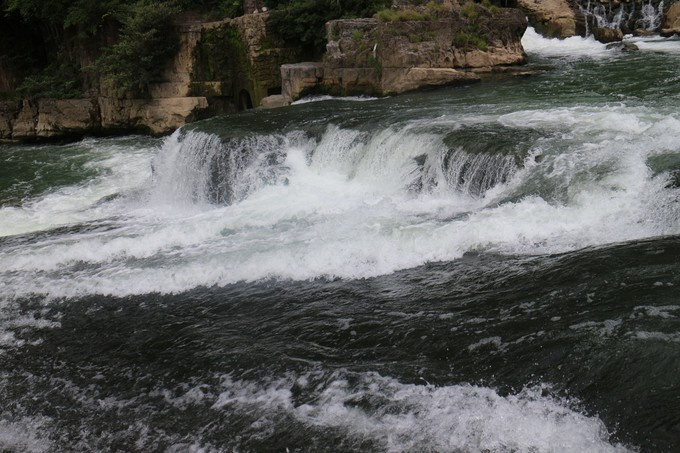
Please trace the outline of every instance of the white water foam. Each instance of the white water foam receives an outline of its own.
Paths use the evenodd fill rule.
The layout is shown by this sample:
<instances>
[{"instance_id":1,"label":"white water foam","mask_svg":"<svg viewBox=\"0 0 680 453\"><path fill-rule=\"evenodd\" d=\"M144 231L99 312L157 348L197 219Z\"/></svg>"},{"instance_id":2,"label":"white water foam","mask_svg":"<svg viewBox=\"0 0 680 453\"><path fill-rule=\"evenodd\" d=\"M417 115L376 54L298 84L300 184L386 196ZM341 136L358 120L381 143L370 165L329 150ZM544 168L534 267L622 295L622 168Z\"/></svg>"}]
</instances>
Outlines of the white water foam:
<instances>
[{"instance_id":1,"label":"white water foam","mask_svg":"<svg viewBox=\"0 0 680 453\"><path fill-rule=\"evenodd\" d=\"M51 451L55 447L46 435L49 430L48 426L50 420L45 417L24 417L18 420L10 421L0 419L0 451L7 452L41 453Z\"/></svg>"},{"instance_id":2,"label":"white water foam","mask_svg":"<svg viewBox=\"0 0 680 453\"><path fill-rule=\"evenodd\" d=\"M359 102L372 101L380 99L380 98L368 96L343 96L317 95L310 95L312 96L307 96L293 102L292 105L306 104L306 103L326 101L330 100L334 100L352 102Z\"/></svg>"},{"instance_id":3,"label":"white water foam","mask_svg":"<svg viewBox=\"0 0 680 453\"><path fill-rule=\"evenodd\" d=\"M522 39L522 45L528 54L534 54L547 57L560 57L569 59L588 58L600 58L613 55L612 51L607 49L605 44L598 42L592 36L585 38L578 36L569 37L564 39L555 38L551 39L542 36L532 27L528 27Z\"/></svg>"},{"instance_id":4,"label":"white water foam","mask_svg":"<svg viewBox=\"0 0 680 453\"><path fill-rule=\"evenodd\" d=\"M152 150L124 147L105 141L89 140L81 143L87 148L93 159L86 166L97 170L98 176L78 185L73 185L49 192L28 201L19 207L11 206L0 207L0 237L46 230L60 226L106 218L120 213L120 207L110 203L98 204L101 199L138 188L150 177Z\"/></svg>"},{"instance_id":5,"label":"white water foam","mask_svg":"<svg viewBox=\"0 0 680 453\"><path fill-rule=\"evenodd\" d=\"M677 37L669 38L663 38L656 36L654 37L636 37L627 39L627 41L634 43L641 51L665 53L676 54L680 54L680 41Z\"/></svg>"},{"instance_id":6,"label":"white water foam","mask_svg":"<svg viewBox=\"0 0 680 453\"><path fill-rule=\"evenodd\" d=\"M440 387L404 384L376 373L365 373L351 381L339 374L321 387L314 388L320 394L310 403L295 404L291 390L293 385L307 387L313 376L288 377L266 383L234 381L227 377L223 383L224 389L211 408L232 413L243 413L259 419L255 424L265 429L271 420L285 414L314 429L339 430L343 435L361 442L371 442L375 449L391 452L420 451L466 451L617 452L628 451L623 445L610 443L608 433L603 423L596 417L588 417L571 408L568 401L548 396L548 386L529 387L519 393L501 396L494 389L463 384ZM374 407L371 402L379 402Z\"/></svg>"},{"instance_id":7,"label":"white water foam","mask_svg":"<svg viewBox=\"0 0 680 453\"><path fill-rule=\"evenodd\" d=\"M211 286L269 278L305 280L320 277L362 278L381 275L430 262L456 259L471 250L515 254L559 253L588 246L679 232L680 210L663 177L653 178L645 160L653 154L675 149L680 141L680 120L641 109L614 106L606 108L579 107L521 111L510 114L480 117L481 124L497 123L512 130L531 129L558 136L549 149L541 140L536 145L545 158L537 165L530 157L524 169L482 195L466 193L450 185L437 157L446 149L437 134L422 130L421 122L368 134L330 125L320 142L280 140L281 170L286 177L270 185L256 186L244 199L226 207L208 203L172 202L185 196L186 178L205 176L182 165L164 169L164 158L173 160L182 144L176 136L167 139L155 171L169 173L178 185L148 185L146 198L130 197L105 203L99 210L87 211L88 203L73 211L71 222L81 221L81 214L116 218L116 228L47 236L29 244L6 242L0 250L0 292L8 299L39 293L52 298L99 294L121 295L182 292L198 286ZM122 156L112 175L129 170L129 181L148 181L149 170L138 164L149 159L149 151L132 167ZM420 182L421 174L434 181L429 189L415 192L410 189ZM423 171L416 160L424 153L429 157ZM199 140L190 134L184 140ZM49 208L41 214L49 217Z\"/></svg>"}]
</instances>

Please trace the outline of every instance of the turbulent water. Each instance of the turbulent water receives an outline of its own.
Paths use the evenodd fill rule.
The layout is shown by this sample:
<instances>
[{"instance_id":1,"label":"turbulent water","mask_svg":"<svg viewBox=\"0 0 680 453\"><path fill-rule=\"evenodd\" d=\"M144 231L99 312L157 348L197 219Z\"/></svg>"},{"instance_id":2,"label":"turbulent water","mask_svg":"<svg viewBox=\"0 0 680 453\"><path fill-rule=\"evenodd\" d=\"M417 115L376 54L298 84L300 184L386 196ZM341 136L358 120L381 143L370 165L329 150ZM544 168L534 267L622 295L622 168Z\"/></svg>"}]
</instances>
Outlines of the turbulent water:
<instances>
[{"instance_id":1,"label":"turbulent water","mask_svg":"<svg viewBox=\"0 0 680 453\"><path fill-rule=\"evenodd\" d=\"M386 98L313 98L284 109L251 111L188 126L163 139L132 137L87 140L66 146L2 146L0 154L0 451L84 451L482 451L497 452L675 451L680 446L680 189L680 40L653 38L636 39L640 52L624 53L587 39L545 40L529 30L523 41L537 75Z\"/></svg>"}]
</instances>

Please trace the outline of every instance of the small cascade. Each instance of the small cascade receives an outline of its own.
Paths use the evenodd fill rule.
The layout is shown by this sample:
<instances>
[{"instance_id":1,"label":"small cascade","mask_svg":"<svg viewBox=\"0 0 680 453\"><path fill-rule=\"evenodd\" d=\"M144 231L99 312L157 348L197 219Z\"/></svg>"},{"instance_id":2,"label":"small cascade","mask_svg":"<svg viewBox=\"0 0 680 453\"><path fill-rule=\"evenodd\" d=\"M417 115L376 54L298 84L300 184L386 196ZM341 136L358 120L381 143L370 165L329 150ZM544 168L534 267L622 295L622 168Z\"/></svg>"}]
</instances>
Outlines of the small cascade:
<instances>
[{"instance_id":1,"label":"small cascade","mask_svg":"<svg viewBox=\"0 0 680 453\"><path fill-rule=\"evenodd\" d=\"M659 29L662 22L664 10L664 0L639 0L626 3L622 2L590 0L579 0L577 4L585 20L586 36L590 36L595 28L621 29L623 33L630 33L637 29L643 29L647 31L655 31Z\"/></svg>"},{"instance_id":2,"label":"small cascade","mask_svg":"<svg viewBox=\"0 0 680 453\"><path fill-rule=\"evenodd\" d=\"M187 132L177 132L167 140L162 151L157 157L154 163L154 192L156 197L173 203L200 204L220 204L229 205L245 199L249 194L267 185L285 183L289 168L285 164L288 149L295 146L302 146L306 144L303 134L295 133L284 135L256 135L242 138L222 139L215 135L192 131Z\"/></svg>"},{"instance_id":3,"label":"small cascade","mask_svg":"<svg viewBox=\"0 0 680 453\"><path fill-rule=\"evenodd\" d=\"M513 156L499 154L477 153L469 153L460 148L441 155L440 163L447 185L452 188L468 195L481 196L487 191L497 185L505 183L515 174L518 169Z\"/></svg>"},{"instance_id":4,"label":"small cascade","mask_svg":"<svg viewBox=\"0 0 680 453\"><path fill-rule=\"evenodd\" d=\"M651 31L658 30L661 26L662 21L663 17L664 7L664 1L662 0L655 8L651 0L649 0L649 3L643 5L641 15L642 16L638 21L640 26L646 30Z\"/></svg>"}]
</instances>

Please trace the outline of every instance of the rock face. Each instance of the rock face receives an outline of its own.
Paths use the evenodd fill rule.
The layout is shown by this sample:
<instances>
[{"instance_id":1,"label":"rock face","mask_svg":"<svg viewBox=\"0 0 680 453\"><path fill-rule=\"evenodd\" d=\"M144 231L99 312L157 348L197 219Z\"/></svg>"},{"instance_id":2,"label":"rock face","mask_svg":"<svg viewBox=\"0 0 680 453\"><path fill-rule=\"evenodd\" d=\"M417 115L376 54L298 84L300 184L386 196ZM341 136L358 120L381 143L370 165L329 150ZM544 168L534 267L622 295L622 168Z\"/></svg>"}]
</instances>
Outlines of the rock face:
<instances>
[{"instance_id":1,"label":"rock face","mask_svg":"<svg viewBox=\"0 0 680 453\"><path fill-rule=\"evenodd\" d=\"M281 93L281 64L296 60L296 51L267 45L266 13L258 13L217 22L204 22L187 20L179 24L180 50L164 70L160 81L150 85L150 99L121 99L106 87L102 87L98 96L85 99L49 99L4 101L0 102L0 140L27 141L74 139L87 135L136 132L159 134L168 133L185 124L217 113L230 112L259 105L262 99L269 95Z\"/></svg>"},{"instance_id":2,"label":"rock face","mask_svg":"<svg viewBox=\"0 0 680 453\"><path fill-rule=\"evenodd\" d=\"M670 6L666 12L662 30L661 29L661 34L665 36L670 36L674 34L680 34L680 2L675 2Z\"/></svg>"},{"instance_id":3,"label":"rock face","mask_svg":"<svg viewBox=\"0 0 680 453\"><path fill-rule=\"evenodd\" d=\"M516 9L488 9L478 4L473 14L466 15L459 9L452 7L422 12L429 15L429 20L384 21L377 19L354 19L330 21L327 25L328 45L324 63L305 63L282 66L283 95L293 100L309 93L322 92L341 95L356 94L394 94L425 87L467 83L479 81L479 72L490 72L499 67L523 64L527 59L520 43L527 24L524 14Z\"/></svg>"},{"instance_id":4,"label":"rock face","mask_svg":"<svg viewBox=\"0 0 680 453\"><path fill-rule=\"evenodd\" d=\"M580 27L579 22L574 4L568 0L517 0L517 6L524 11L529 17L529 21L536 29L540 33L548 37L555 37L564 38L577 35L577 31Z\"/></svg>"}]
</instances>

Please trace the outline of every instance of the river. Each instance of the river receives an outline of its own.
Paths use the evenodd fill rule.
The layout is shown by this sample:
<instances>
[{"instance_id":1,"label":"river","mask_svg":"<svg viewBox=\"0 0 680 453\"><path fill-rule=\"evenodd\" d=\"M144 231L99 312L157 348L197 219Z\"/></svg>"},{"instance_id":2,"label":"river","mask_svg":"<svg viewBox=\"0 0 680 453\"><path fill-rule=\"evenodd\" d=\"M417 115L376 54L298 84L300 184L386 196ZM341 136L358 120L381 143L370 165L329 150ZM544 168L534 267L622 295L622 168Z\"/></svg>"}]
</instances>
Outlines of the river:
<instances>
[{"instance_id":1,"label":"river","mask_svg":"<svg viewBox=\"0 0 680 453\"><path fill-rule=\"evenodd\" d=\"M610 48L589 39L546 40L529 29L523 41L535 74L385 98L310 98L283 109L249 111L188 125L165 138L135 136L87 139L70 145L0 145L0 450L13 452L130 451L206 452L239 451L356 451L569 452L678 451L680 443L680 141L680 39L630 38L641 50L632 53Z\"/></svg>"}]
</instances>

